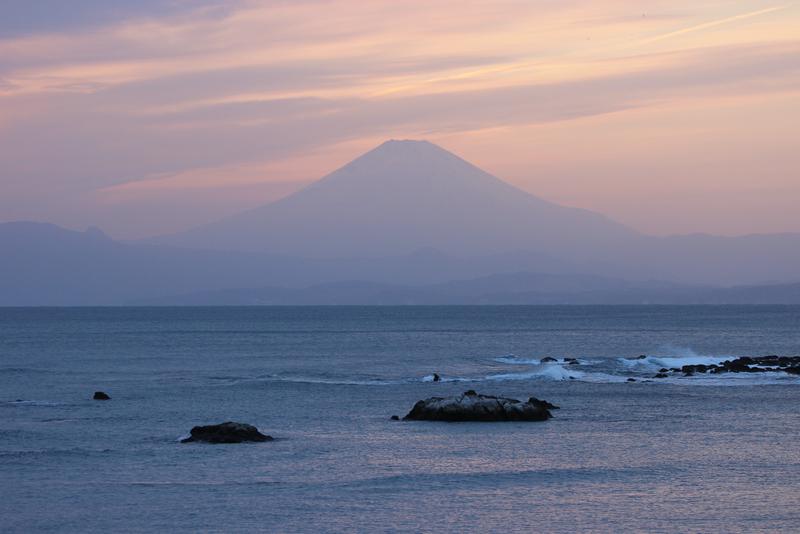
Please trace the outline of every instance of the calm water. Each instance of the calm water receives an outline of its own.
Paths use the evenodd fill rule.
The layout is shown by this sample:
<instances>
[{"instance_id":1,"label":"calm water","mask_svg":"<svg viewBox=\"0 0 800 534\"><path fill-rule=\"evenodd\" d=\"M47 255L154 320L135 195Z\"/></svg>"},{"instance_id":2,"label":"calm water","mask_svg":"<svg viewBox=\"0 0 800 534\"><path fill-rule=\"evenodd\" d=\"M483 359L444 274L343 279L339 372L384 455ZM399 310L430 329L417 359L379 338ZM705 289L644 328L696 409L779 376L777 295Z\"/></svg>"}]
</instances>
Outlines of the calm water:
<instances>
[{"instance_id":1,"label":"calm water","mask_svg":"<svg viewBox=\"0 0 800 534\"><path fill-rule=\"evenodd\" d=\"M72 532L214 531L329 532L375 531L568 532L737 532L796 531L800 522L800 380L796 377L692 377L645 382L659 367L743 355L800 354L800 307L312 307L304 308L190 308L0 309L0 510L3 532L61 531ZM459 393L467 389L522 398L534 395L562 406L547 423L457 424L389 421L390 414L404 415L415 401L428 396ZM194 425L228 420L250 422L278 439L272 443L217 446L176 442ZM543 356L580 358L582 365L535 364ZM89 401L94 390L108 391L111 402ZM445 378L443 383L429 382L433 371ZM646 360L625 360L644 353Z\"/></svg>"}]
</instances>

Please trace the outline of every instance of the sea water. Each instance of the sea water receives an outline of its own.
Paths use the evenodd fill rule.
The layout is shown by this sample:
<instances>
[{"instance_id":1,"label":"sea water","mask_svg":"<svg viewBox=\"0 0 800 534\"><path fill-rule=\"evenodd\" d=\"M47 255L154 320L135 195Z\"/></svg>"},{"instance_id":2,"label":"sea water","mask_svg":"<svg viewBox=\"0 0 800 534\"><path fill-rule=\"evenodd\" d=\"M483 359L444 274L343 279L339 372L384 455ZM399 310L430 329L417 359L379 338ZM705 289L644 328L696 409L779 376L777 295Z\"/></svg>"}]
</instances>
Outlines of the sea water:
<instances>
[{"instance_id":1,"label":"sea water","mask_svg":"<svg viewBox=\"0 0 800 534\"><path fill-rule=\"evenodd\" d=\"M800 518L800 377L779 373L652 377L662 367L715 362L742 355L800 355L800 307L329 307L0 309L0 512L3 532L148 532L159 531L252 532L743 532L798 531ZM390 421L390 415L403 416L418 399L462 393L466 389L524 399L532 395L562 406L544 423L454 423ZM193 425L229 421L250 423L277 439L273 442L231 445L179 444ZM95 390L107 391L112 401L91 401ZM565 357L578 359L578 366L562 362ZM546 355L560 361L538 363Z\"/></svg>"}]
</instances>

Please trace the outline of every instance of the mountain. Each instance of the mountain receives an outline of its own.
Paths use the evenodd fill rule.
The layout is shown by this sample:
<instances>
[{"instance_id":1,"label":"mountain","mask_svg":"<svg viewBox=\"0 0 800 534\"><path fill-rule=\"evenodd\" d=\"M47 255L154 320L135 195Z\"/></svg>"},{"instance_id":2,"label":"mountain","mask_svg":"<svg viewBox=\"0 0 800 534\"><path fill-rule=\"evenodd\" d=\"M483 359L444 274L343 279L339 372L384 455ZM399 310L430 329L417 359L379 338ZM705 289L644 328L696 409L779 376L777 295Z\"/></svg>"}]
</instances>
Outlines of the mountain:
<instances>
[{"instance_id":1,"label":"mountain","mask_svg":"<svg viewBox=\"0 0 800 534\"><path fill-rule=\"evenodd\" d=\"M152 242L177 246L260 252L307 258L383 258L406 255L423 248L473 263L493 258L497 263L492 271L473 272L477 275L516 270L582 273L637 280L660 279L686 284L734 285L797 281L800 277L800 234L784 234L723 237L704 235L657 237L643 235L594 212L555 205L507 184L449 152L426 141L388 141L304 189L282 200L179 234L159 237ZM544 258L544 267L519 258ZM369 280L381 279L381 272L374 271ZM468 275L462 272L449 274L450 279Z\"/></svg>"},{"instance_id":2,"label":"mountain","mask_svg":"<svg viewBox=\"0 0 800 534\"><path fill-rule=\"evenodd\" d=\"M800 282L800 234L783 234L724 237L701 235L655 237L639 234L600 215L588 211L555 205L508 185L437 146L421 141L388 141L302 191L277 202L191 231L146 242L121 243L95 229L77 232L44 223L20 222L0 224L0 305L89 305L171 301L310 303L489 303L794 302L796 286L786 284ZM701 286L744 286L713 289Z\"/></svg>"},{"instance_id":3,"label":"mountain","mask_svg":"<svg viewBox=\"0 0 800 534\"><path fill-rule=\"evenodd\" d=\"M294 256L320 258L379 257L409 253L420 248L429 248L453 255L474 257L520 250L530 250L552 256L581 257L637 236L635 232L598 214L585 210L560 206L535 197L500 180L447 151L427 141L394 140L386 142L304 189L279 201L180 234L162 237L157 243L204 248L263 251Z\"/></svg>"}]
</instances>

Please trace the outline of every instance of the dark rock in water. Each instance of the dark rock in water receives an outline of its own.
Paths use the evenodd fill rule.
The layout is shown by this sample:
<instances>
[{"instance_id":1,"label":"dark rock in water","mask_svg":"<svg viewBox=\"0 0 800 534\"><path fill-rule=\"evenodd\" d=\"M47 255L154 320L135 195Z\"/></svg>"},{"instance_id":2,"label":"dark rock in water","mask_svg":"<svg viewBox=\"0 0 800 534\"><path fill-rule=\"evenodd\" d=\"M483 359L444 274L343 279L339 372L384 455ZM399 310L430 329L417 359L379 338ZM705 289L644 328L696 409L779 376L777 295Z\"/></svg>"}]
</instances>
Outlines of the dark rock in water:
<instances>
[{"instance_id":1,"label":"dark rock in water","mask_svg":"<svg viewBox=\"0 0 800 534\"><path fill-rule=\"evenodd\" d=\"M434 373L433 376L433 382L440 382L441 380L441 376L436 373Z\"/></svg>"},{"instance_id":2,"label":"dark rock in water","mask_svg":"<svg viewBox=\"0 0 800 534\"><path fill-rule=\"evenodd\" d=\"M102 391L95 391L93 395L93 400L111 400L111 397L106 393Z\"/></svg>"},{"instance_id":3,"label":"dark rock in water","mask_svg":"<svg viewBox=\"0 0 800 534\"><path fill-rule=\"evenodd\" d=\"M182 443L195 442L204 442L218 444L222 444L248 442L259 442L272 441L273 437L260 433L256 427L248 424L233 422L225 422L218 425L196 426L191 429L190 437L181 440Z\"/></svg>"},{"instance_id":4,"label":"dark rock in water","mask_svg":"<svg viewBox=\"0 0 800 534\"><path fill-rule=\"evenodd\" d=\"M641 360L645 359L648 357L645 355L640 355L634 359Z\"/></svg>"},{"instance_id":5,"label":"dark rock in water","mask_svg":"<svg viewBox=\"0 0 800 534\"><path fill-rule=\"evenodd\" d=\"M800 366L797 366L793 367L787 367L783 368L783 371L787 373L796 375L800 375Z\"/></svg>"},{"instance_id":6,"label":"dark rock in water","mask_svg":"<svg viewBox=\"0 0 800 534\"><path fill-rule=\"evenodd\" d=\"M574 359L573 360L568 362L568 365L580 365L580 362L578 360Z\"/></svg>"},{"instance_id":7,"label":"dark rock in water","mask_svg":"<svg viewBox=\"0 0 800 534\"><path fill-rule=\"evenodd\" d=\"M659 371L659 373L666 373L670 370L666 368L661 368Z\"/></svg>"},{"instance_id":8,"label":"dark rock in water","mask_svg":"<svg viewBox=\"0 0 800 534\"><path fill-rule=\"evenodd\" d=\"M394 421L398 421L400 420L399 416L395 415L392 415L390 418L390 420Z\"/></svg>"},{"instance_id":9,"label":"dark rock in water","mask_svg":"<svg viewBox=\"0 0 800 534\"><path fill-rule=\"evenodd\" d=\"M728 373L761 373L781 371L785 371L792 366L800 366L800 357L779 356L769 355L771 356L751 357L746 356L724 361L719 364L711 364L707 365L701 364L685 365L680 369L686 376L690 376L695 373L711 373L715 374Z\"/></svg>"},{"instance_id":10,"label":"dark rock in water","mask_svg":"<svg viewBox=\"0 0 800 534\"><path fill-rule=\"evenodd\" d=\"M632 378L628 378L627 381L628 382L636 382L636 379Z\"/></svg>"},{"instance_id":11,"label":"dark rock in water","mask_svg":"<svg viewBox=\"0 0 800 534\"><path fill-rule=\"evenodd\" d=\"M553 404L547 401L541 400L535 397L531 397L528 399L528 403L536 405L548 410L553 409L560 409L560 407Z\"/></svg>"},{"instance_id":12,"label":"dark rock in water","mask_svg":"<svg viewBox=\"0 0 800 534\"><path fill-rule=\"evenodd\" d=\"M439 397L432 397L424 400L418 401L404 419L409 420L423 420L456 422L463 421L487 422L500 421L544 421L552 417L548 409L543 406L544 401L532 398L535 402L523 402L513 399L491 396L479 395L472 389L460 396L443 398Z\"/></svg>"},{"instance_id":13,"label":"dark rock in water","mask_svg":"<svg viewBox=\"0 0 800 534\"><path fill-rule=\"evenodd\" d=\"M578 359L576 358L568 358L566 357L562 359L566 363L578 362Z\"/></svg>"},{"instance_id":14,"label":"dark rock in water","mask_svg":"<svg viewBox=\"0 0 800 534\"><path fill-rule=\"evenodd\" d=\"M665 373L661 373L661 372L654 376L654 378L666 378L669 376Z\"/></svg>"},{"instance_id":15,"label":"dark rock in water","mask_svg":"<svg viewBox=\"0 0 800 534\"><path fill-rule=\"evenodd\" d=\"M557 362L557 359L552 357L545 357L540 359L540 363L546 363Z\"/></svg>"}]
</instances>

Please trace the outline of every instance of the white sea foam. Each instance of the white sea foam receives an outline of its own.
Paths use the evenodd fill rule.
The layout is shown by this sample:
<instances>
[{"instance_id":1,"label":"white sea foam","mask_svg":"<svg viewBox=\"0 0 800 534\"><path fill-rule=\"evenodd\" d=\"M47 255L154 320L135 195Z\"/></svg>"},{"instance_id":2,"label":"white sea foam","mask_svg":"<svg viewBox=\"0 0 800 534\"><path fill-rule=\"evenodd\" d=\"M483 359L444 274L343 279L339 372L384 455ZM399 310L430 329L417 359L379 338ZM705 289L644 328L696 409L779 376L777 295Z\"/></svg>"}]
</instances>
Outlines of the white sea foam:
<instances>
[{"instance_id":1,"label":"white sea foam","mask_svg":"<svg viewBox=\"0 0 800 534\"><path fill-rule=\"evenodd\" d=\"M680 368L685 365L717 365L724 361L735 358L735 356L727 355L705 355L699 354L689 348L685 348L669 346L659 351L662 354L648 355L642 359L619 358L617 361L630 370L640 370L645 371L649 368L656 369L665 368L669 369L674 368Z\"/></svg>"},{"instance_id":2,"label":"white sea foam","mask_svg":"<svg viewBox=\"0 0 800 534\"><path fill-rule=\"evenodd\" d=\"M545 379L560 381L560 380L581 379L585 373L581 371L566 368L560 364L554 363L538 364L535 369L529 372L496 374L487 376L485 380L501 381L508 380Z\"/></svg>"}]
</instances>

